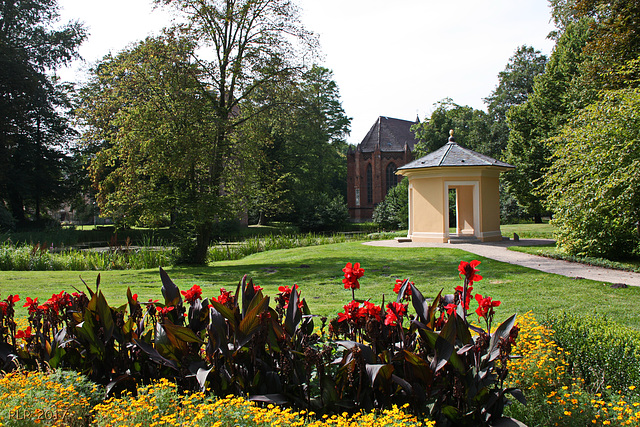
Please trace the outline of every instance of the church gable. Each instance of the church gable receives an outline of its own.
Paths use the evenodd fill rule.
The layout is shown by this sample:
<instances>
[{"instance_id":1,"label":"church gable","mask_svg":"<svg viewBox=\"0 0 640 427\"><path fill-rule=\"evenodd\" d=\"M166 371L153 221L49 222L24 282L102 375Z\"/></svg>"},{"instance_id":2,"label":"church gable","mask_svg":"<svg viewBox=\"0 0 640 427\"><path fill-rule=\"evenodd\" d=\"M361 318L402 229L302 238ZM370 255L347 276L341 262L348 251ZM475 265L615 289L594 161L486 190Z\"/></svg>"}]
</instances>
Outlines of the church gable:
<instances>
[{"instance_id":1,"label":"church gable","mask_svg":"<svg viewBox=\"0 0 640 427\"><path fill-rule=\"evenodd\" d=\"M413 151L416 143L415 135L410 129L416 122L380 116L358 146L358 149L364 153L374 152L378 146L381 152L403 152L405 149L405 145L408 145L409 151Z\"/></svg>"},{"instance_id":2,"label":"church gable","mask_svg":"<svg viewBox=\"0 0 640 427\"><path fill-rule=\"evenodd\" d=\"M354 148L350 147L347 157L347 201L352 221L366 221L371 220L375 206L383 200L389 190L399 182L400 178L395 173L398 168L412 161L412 152L417 141L411 128L416 122L380 116L360 143Z\"/></svg>"}]
</instances>

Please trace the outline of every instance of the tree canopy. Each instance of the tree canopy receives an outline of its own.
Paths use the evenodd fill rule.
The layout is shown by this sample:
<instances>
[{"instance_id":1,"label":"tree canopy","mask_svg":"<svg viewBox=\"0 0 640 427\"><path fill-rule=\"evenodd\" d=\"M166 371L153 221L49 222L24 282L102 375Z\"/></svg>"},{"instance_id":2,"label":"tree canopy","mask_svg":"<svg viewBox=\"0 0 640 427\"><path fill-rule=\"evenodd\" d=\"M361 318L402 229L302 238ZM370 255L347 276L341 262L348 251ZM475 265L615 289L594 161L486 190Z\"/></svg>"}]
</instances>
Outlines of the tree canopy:
<instances>
[{"instance_id":1,"label":"tree canopy","mask_svg":"<svg viewBox=\"0 0 640 427\"><path fill-rule=\"evenodd\" d=\"M418 141L415 148L414 157L420 157L436 150L447 143L449 132L453 128L457 140L466 147L478 151L484 151L489 124L487 120L486 113L481 110L476 110L469 106L461 106L457 104L450 98L446 98L434 104L435 109L427 120L412 126Z\"/></svg>"},{"instance_id":2,"label":"tree canopy","mask_svg":"<svg viewBox=\"0 0 640 427\"><path fill-rule=\"evenodd\" d=\"M299 108L306 114L296 114L297 121L287 121L286 126L309 127L295 133L308 152L323 144L310 144L304 137L328 142L349 127L326 120L338 95L331 93L330 81L317 69L311 69L305 61L315 57L316 40L300 23L297 9L288 0L246 0L233 2L217 0L158 0L157 3L173 7L185 15L188 23L166 31L162 37L149 39L114 57L108 56L95 68L93 80L84 90L83 116L90 130L86 133L88 153L95 152L90 168L103 212L126 224L157 220L168 213L187 235L182 245L183 261L203 264L215 221L238 217L253 204L265 206L286 193L284 185L292 175L267 162L270 131L252 123L275 123L272 115L286 107L291 112ZM314 84L323 90L324 101L318 102L321 91L313 92ZM298 162L298 168L312 162ZM339 129L323 129L335 124Z\"/></svg>"},{"instance_id":3,"label":"tree canopy","mask_svg":"<svg viewBox=\"0 0 640 427\"><path fill-rule=\"evenodd\" d=\"M563 128L559 135L552 140L554 162L545 177L545 185L549 194L549 206L555 214L553 222L558 228L558 244L568 253L574 255L604 257L615 259L629 257L637 251L640 238L640 143L640 89L620 89L606 92L601 99L585 108Z\"/></svg>"},{"instance_id":4,"label":"tree canopy","mask_svg":"<svg viewBox=\"0 0 640 427\"><path fill-rule=\"evenodd\" d=\"M70 126L68 115L70 105L68 97L70 86L61 83L52 73L59 67L77 57L77 49L86 36L85 29L77 22L54 28L58 18L58 7L56 0L14 0L0 2L0 86L2 94L0 98L0 137L0 211L7 205L14 220L21 224L27 222L29 213L37 221L46 207L56 207L69 193L64 178L69 173L70 160L68 142L73 132Z\"/></svg>"}]
</instances>

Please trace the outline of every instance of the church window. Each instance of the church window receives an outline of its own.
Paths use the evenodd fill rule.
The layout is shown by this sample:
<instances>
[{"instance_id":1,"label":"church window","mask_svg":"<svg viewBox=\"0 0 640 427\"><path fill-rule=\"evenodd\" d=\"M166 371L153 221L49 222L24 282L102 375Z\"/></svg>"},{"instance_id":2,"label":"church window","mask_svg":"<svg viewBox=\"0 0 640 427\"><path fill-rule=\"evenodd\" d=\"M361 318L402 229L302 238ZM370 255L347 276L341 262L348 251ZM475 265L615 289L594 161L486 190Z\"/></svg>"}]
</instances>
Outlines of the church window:
<instances>
[{"instance_id":1,"label":"church window","mask_svg":"<svg viewBox=\"0 0 640 427\"><path fill-rule=\"evenodd\" d=\"M397 185L397 177L395 173L397 168L395 164L392 162L387 165L386 170L386 192L388 193L390 189Z\"/></svg>"},{"instance_id":2,"label":"church window","mask_svg":"<svg viewBox=\"0 0 640 427\"><path fill-rule=\"evenodd\" d=\"M366 170L366 175L367 197L367 203L372 205L373 201L373 184L372 169L371 164L368 164Z\"/></svg>"}]
</instances>

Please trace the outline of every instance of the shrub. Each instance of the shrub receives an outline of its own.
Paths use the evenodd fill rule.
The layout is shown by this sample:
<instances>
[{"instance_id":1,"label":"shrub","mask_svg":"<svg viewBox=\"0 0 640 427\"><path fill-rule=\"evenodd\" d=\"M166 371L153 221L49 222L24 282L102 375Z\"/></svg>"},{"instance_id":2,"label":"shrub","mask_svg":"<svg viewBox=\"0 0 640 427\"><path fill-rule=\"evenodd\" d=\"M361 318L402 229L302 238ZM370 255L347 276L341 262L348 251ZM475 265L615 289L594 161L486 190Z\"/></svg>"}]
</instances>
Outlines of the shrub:
<instances>
[{"instance_id":1,"label":"shrub","mask_svg":"<svg viewBox=\"0 0 640 427\"><path fill-rule=\"evenodd\" d=\"M629 329L600 315L587 316L565 313L561 315L548 318L545 323L554 331L554 339L565 351L565 359L568 364L567 369L572 376L582 378L585 382L586 387L593 392L602 392L606 386L610 386L617 390L621 390L640 384L640 331Z\"/></svg>"},{"instance_id":2,"label":"shrub","mask_svg":"<svg viewBox=\"0 0 640 427\"><path fill-rule=\"evenodd\" d=\"M548 144L553 150L553 163L545 175L542 189L547 195L548 206L554 213L553 224L557 226L557 245L569 255L601 257L618 260L636 256L640 242L638 230L638 211L640 204L640 146L634 142L640 137L640 89L634 88L604 91L599 100L580 111Z\"/></svg>"},{"instance_id":3,"label":"shrub","mask_svg":"<svg viewBox=\"0 0 640 427\"><path fill-rule=\"evenodd\" d=\"M143 247L135 249L128 246L114 246L105 251L92 251L64 250L60 252L52 252L53 247L45 244L27 245L14 245L7 242L0 245L0 270L5 271L13 270L28 271L92 270L111 270L156 268L162 266L172 265L176 259L175 252L172 248L164 248L160 249Z\"/></svg>"},{"instance_id":4,"label":"shrub","mask_svg":"<svg viewBox=\"0 0 640 427\"><path fill-rule=\"evenodd\" d=\"M346 227L349 221L349 214L348 209L343 197L337 196L332 198L325 193L313 193L303 200L299 201L296 207L296 212L295 223L299 226L300 230L305 232L330 231L335 231L340 230Z\"/></svg>"},{"instance_id":5,"label":"shrub","mask_svg":"<svg viewBox=\"0 0 640 427\"><path fill-rule=\"evenodd\" d=\"M384 200L375 207L373 214L373 222L386 229L404 229L408 228L408 178L405 177L398 185L390 189Z\"/></svg>"}]
</instances>

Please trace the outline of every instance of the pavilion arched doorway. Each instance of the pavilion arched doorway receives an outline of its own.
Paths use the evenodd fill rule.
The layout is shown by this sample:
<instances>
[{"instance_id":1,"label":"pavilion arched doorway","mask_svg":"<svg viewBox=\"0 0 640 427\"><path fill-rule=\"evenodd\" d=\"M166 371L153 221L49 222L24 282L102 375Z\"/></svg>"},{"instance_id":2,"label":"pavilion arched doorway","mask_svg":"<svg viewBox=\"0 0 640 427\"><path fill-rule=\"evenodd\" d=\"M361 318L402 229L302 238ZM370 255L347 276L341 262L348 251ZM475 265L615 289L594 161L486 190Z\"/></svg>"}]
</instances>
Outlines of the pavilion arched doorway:
<instances>
[{"instance_id":1,"label":"pavilion arched doorway","mask_svg":"<svg viewBox=\"0 0 640 427\"><path fill-rule=\"evenodd\" d=\"M445 205L444 214L445 225L444 230L446 239L458 237L459 238L478 238L478 226L480 222L479 191L479 181L445 181ZM455 215L450 219L449 210L455 207ZM455 198L450 198L450 193L455 193ZM450 224L454 216L455 222ZM449 206L454 202L455 206ZM455 228L454 232L449 230Z\"/></svg>"}]
</instances>

